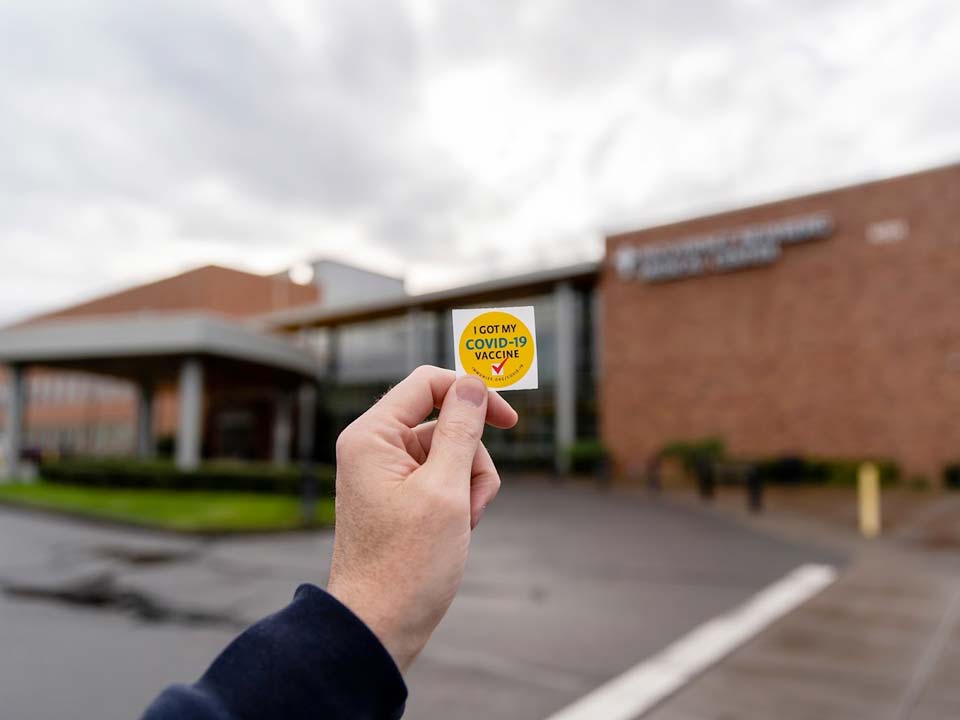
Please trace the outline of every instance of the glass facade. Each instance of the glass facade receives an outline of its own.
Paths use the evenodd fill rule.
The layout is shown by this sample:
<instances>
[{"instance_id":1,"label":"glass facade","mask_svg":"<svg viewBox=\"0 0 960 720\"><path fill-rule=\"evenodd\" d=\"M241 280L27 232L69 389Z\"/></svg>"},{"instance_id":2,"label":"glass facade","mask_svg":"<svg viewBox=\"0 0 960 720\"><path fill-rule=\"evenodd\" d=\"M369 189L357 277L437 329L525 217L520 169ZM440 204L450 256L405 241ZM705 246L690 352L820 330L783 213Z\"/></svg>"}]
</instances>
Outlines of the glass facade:
<instances>
[{"instance_id":1,"label":"glass facade","mask_svg":"<svg viewBox=\"0 0 960 720\"><path fill-rule=\"evenodd\" d=\"M374 400L419 364L432 364L450 368L454 367L451 313L449 308L431 308L408 311L392 317L303 330L301 340L316 353L327 370L319 398L317 447L321 460L332 461L336 437L343 428L367 409ZM456 304L457 307L534 306L536 311L539 384L538 390L509 393L505 395L521 416L517 427L509 431L487 429L484 441L495 460L503 466L551 467L555 459L555 397L557 378L557 304L553 293L548 291L538 294L471 304ZM596 294L592 286L576 289L573 315L575 346L576 424L578 437L596 437L596 354L594 348L594 329L596 310Z\"/></svg>"},{"instance_id":2,"label":"glass facade","mask_svg":"<svg viewBox=\"0 0 960 720\"><path fill-rule=\"evenodd\" d=\"M339 327L336 334L336 355L333 366L333 378L338 385L390 383L405 374L407 359L410 323L405 315Z\"/></svg>"}]
</instances>

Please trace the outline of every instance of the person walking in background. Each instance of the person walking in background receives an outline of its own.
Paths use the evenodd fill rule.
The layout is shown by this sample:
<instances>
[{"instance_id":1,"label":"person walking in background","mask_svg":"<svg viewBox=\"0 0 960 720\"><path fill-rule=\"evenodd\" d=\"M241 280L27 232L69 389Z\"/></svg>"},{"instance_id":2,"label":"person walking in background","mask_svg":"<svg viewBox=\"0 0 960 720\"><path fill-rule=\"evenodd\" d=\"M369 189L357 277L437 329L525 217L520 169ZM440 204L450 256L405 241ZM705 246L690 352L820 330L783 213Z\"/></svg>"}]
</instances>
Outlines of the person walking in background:
<instances>
[{"instance_id":1,"label":"person walking in background","mask_svg":"<svg viewBox=\"0 0 960 720\"><path fill-rule=\"evenodd\" d=\"M298 588L290 605L246 630L221 653L197 684L167 688L147 709L143 720L326 719L359 720L402 717L407 694L402 674L411 666L451 604L463 577L471 534L500 487L500 477L481 440L485 423L500 428L513 428L519 417L506 401L473 376L456 379L452 371L426 366L415 370L341 433L337 443L336 519L332 564L326 591L307 583ZM423 423L436 407L441 409L437 421Z\"/></svg>"}]
</instances>

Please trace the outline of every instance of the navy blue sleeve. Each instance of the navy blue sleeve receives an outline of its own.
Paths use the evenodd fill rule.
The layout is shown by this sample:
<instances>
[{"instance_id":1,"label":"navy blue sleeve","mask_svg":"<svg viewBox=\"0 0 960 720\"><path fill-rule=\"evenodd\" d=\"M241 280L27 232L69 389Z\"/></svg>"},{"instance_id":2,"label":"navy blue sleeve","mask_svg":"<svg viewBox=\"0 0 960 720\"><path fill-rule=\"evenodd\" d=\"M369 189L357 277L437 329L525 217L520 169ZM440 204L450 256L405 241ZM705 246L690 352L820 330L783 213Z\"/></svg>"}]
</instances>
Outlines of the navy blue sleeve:
<instances>
[{"instance_id":1,"label":"navy blue sleeve","mask_svg":"<svg viewBox=\"0 0 960 720\"><path fill-rule=\"evenodd\" d=\"M147 710L142 720L307 720L396 720L402 716L407 693L406 686L390 655L363 622L333 597L313 585L300 585L290 605L246 630L227 647L195 685L168 687Z\"/></svg>"}]
</instances>

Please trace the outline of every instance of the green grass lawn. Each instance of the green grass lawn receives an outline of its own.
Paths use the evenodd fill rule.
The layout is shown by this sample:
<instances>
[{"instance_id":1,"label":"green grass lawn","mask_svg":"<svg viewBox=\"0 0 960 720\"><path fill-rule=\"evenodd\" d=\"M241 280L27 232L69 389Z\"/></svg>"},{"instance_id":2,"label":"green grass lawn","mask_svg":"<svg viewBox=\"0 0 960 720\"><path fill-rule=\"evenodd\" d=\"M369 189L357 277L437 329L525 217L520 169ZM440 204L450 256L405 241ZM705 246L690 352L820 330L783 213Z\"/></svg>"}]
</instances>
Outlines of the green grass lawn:
<instances>
[{"instance_id":1,"label":"green grass lawn","mask_svg":"<svg viewBox=\"0 0 960 720\"><path fill-rule=\"evenodd\" d=\"M38 482L30 484L0 484L0 503L20 505L183 532L225 532L286 530L304 527L301 499L292 496L231 492L119 489L63 485ZM333 498L322 498L317 501L316 525L332 525L334 518Z\"/></svg>"}]
</instances>

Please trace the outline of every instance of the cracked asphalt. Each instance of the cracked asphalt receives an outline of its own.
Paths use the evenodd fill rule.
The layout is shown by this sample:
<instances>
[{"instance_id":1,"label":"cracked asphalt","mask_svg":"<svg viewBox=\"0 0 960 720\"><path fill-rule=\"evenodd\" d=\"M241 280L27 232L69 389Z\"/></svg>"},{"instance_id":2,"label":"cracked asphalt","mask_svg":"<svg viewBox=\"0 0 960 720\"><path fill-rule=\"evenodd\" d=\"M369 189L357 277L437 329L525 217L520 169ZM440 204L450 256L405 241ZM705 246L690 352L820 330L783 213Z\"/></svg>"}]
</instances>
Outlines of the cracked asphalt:
<instances>
[{"instance_id":1,"label":"cracked asphalt","mask_svg":"<svg viewBox=\"0 0 960 720\"><path fill-rule=\"evenodd\" d=\"M772 538L712 514L631 495L531 482L509 482L477 531L464 585L452 609L408 678L411 694L406 717L421 720L541 720L716 615L729 609L803 562L842 562L832 552ZM209 540L164 536L0 509L0 676L2 716L21 720L134 718L166 684L193 681L240 628L286 604L299 582L325 583L332 541L331 532Z\"/></svg>"}]
</instances>

